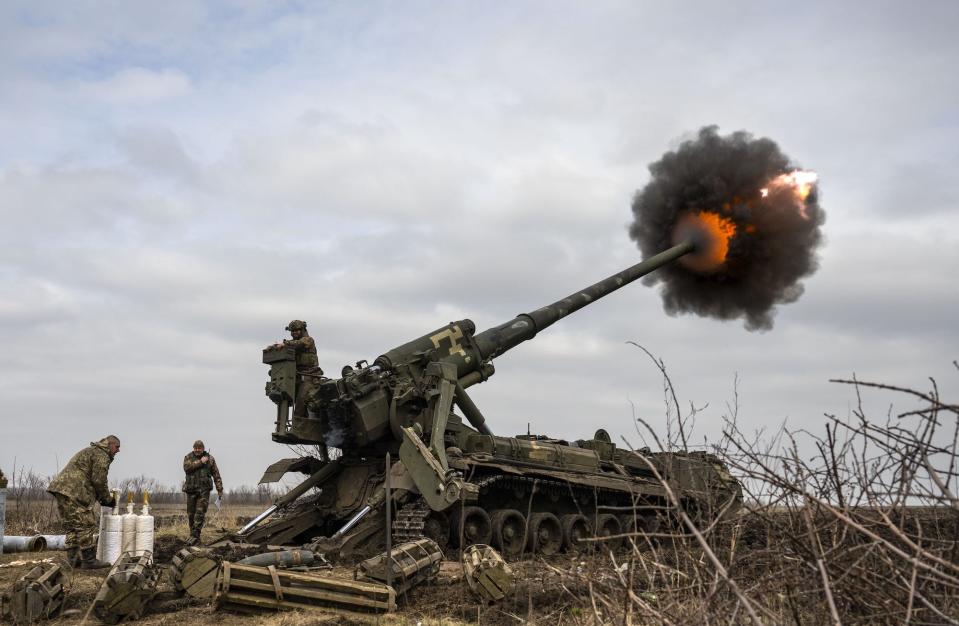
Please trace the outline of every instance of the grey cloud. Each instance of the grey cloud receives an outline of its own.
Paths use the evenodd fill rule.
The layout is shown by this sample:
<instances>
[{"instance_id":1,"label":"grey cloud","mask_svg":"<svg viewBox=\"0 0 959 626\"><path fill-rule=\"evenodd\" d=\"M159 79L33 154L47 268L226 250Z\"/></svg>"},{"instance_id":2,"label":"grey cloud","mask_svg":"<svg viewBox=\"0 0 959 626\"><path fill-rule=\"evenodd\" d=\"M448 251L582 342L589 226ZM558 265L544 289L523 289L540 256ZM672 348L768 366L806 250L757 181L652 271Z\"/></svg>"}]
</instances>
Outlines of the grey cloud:
<instances>
[{"instance_id":1,"label":"grey cloud","mask_svg":"<svg viewBox=\"0 0 959 626\"><path fill-rule=\"evenodd\" d=\"M174 68L166 68L158 71L139 67L132 67L121 70L109 77L81 84L81 88L86 98L101 99L109 103L135 106L168 100L188 95L191 90L190 79L181 71Z\"/></svg>"},{"instance_id":2,"label":"grey cloud","mask_svg":"<svg viewBox=\"0 0 959 626\"><path fill-rule=\"evenodd\" d=\"M12 167L0 171L0 205L5 227L0 233L0 240L12 247L0 252L0 258L13 257L10 253L24 247L34 249L56 246L90 245L97 241L113 241L136 237L145 231L155 234L169 229L180 230L180 218L191 212L181 198L172 197L143 187L140 179L131 172L111 167L95 166L65 166L53 165L44 167ZM10 262L18 264L17 258L12 258Z\"/></svg>"},{"instance_id":3,"label":"grey cloud","mask_svg":"<svg viewBox=\"0 0 959 626\"><path fill-rule=\"evenodd\" d=\"M65 320L70 317L70 295L55 284L33 278L20 278L16 272L8 272L6 276L0 275L0 335L24 333L36 327Z\"/></svg>"},{"instance_id":4,"label":"grey cloud","mask_svg":"<svg viewBox=\"0 0 959 626\"><path fill-rule=\"evenodd\" d=\"M868 205L867 210L880 212L888 219L906 222L925 216L940 217L946 215L954 215L959 205L959 183L951 170L950 158L940 152L936 154L927 143L911 154L897 154L894 161L881 169L877 168L872 180L881 179L893 180L895 184L879 193L875 192L863 203Z\"/></svg>"},{"instance_id":5,"label":"grey cloud","mask_svg":"<svg viewBox=\"0 0 959 626\"><path fill-rule=\"evenodd\" d=\"M424 150L415 142L396 132L380 131L357 134L306 132L298 131L296 135L273 138L262 137L243 143L232 158L209 173L215 185L245 211L262 211L266 205L274 217L280 220L314 220L320 215L354 215L358 218L392 216L420 217L442 203L456 204L460 191L454 181L468 177L455 158L448 158L435 151Z\"/></svg>"},{"instance_id":6,"label":"grey cloud","mask_svg":"<svg viewBox=\"0 0 959 626\"><path fill-rule=\"evenodd\" d=\"M119 132L118 145L128 157L130 164L151 177L159 177L164 174L176 180L180 180L186 183L195 183L198 175L198 166L188 153L179 137L171 129L145 126L147 127L128 127Z\"/></svg>"}]
</instances>

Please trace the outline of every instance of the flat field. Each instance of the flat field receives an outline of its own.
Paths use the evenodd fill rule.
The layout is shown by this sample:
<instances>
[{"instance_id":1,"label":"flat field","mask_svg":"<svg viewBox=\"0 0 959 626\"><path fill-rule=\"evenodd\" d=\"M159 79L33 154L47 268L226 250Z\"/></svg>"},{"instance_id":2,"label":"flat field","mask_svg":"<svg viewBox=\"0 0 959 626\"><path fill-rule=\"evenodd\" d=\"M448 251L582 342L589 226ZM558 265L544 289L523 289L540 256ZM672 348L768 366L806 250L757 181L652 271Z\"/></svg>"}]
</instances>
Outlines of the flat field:
<instances>
[{"instance_id":1,"label":"flat field","mask_svg":"<svg viewBox=\"0 0 959 626\"><path fill-rule=\"evenodd\" d=\"M754 623L746 609L762 615L762 624L832 624L831 614L841 612L845 624L903 623L904 610L913 624L942 624L959 620L959 605L946 581L959 562L959 512L946 507L899 510L899 525L888 526L889 510L860 508L847 513L855 525L870 524L855 532L842 520L822 511L775 509L742 512L735 519L713 526L703 543L684 534L656 537L638 535L614 552L604 542L594 542L583 552L512 562L516 583L510 595L496 606L484 606L469 591L457 561L445 561L438 581L418 587L400 599L398 611L389 615L357 614L328 609L300 612L244 615L215 610L210 603L176 596L166 576L162 576L158 594L142 624L182 624L187 623L295 626L318 624L566 624L625 624ZM886 570L889 551L899 551L903 541L899 528L908 536L922 536L922 551L940 561L938 571L916 572L916 587L909 594L909 578L902 583ZM50 623L80 624L107 571L90 572L75 570L67 604L72 613ZM163 567L185 543L187 527L176 519L180 511L158 507L161 522L157 538L157 560ZM60 552L0 555L0 591L30 568L29 561L57 557ZM220 529L236 528L237 520L259 511L259 507L226 507L217 515L211 515L203 540L212 540ZM829 586L825 586L815 556L804 543L813 527ZM353 567L341 565L328 572L332 577L353 578ZM915 563L907 553L902 562Z\"/></svg>"}]
</instances>

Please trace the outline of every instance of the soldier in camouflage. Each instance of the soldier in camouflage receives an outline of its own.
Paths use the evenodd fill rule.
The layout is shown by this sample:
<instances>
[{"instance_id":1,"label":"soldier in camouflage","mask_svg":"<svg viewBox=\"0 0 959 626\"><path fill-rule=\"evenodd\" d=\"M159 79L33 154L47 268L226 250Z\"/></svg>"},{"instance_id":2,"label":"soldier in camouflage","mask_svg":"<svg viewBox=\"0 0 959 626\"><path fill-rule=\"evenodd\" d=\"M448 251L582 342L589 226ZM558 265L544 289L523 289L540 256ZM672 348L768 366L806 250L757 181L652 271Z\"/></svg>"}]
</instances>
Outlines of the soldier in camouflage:
<instances>
[{"instance_id":1,"label":"soldier in camouflage","mask_svg":"<svg viewBox=\"0 0 959 626\"><path fill-rule=\"evenodd\" d=\"M187 495L187 512L190 529L189 545L194 545L200 542L201 531L205 521L205 517L209 504L210 492L215 485L218 497L222 499L223 491L222 481L215 459L205 449L204 441L198 440L193 443L193 451L184 457L183 466L186 476L183 486L183 490Z\"/></svg>"},{"instance_id":2,"label":"soldier in camouflage","mask_svg":"<svg viewBox=\"0 0 959 626\"><path fill-rule=\"evenodd\" d=\"M105 507L113 507L116 503L114 495L110 493L108 486L108 473L110 465L120 449L120 441L116 436L110 435L76 453L64 468L51 482L47 490L56 500L61 520L66 529L66 545L71 566L81 560L81 569L95 569L111 565L96 560L96 545L98 534L98 524L93 505L98 502Z\"/></svg>"},{"instance_id":3,"label":"soldier in camouflage","mask_svg":"<svg viewBox=\"0 0 959 626\"><path fill-rule=\"evenodd\" d=\"M296 354L296 365L299 376L296 397L294 401L294 417L304 417L308 416L307 405L307 399L314 386L315 378L322 375L323 371L318 365L317 351L314 339L308 334L306 321L294 320L287 325L286 330L290 332L292 338L283 342L284 346L293 346Z\"/></svg>"},{"instance_id":4,"label":"soldier in camouflage","mask_svg":"<svg viewBox=\"0 0 959 626\"><path fill-rule=\"evenodd\" d=\"M291 334L292 338L283 342L283 346L293 346L295 350L298 377L293 412L293 416L301 418L308 417L308 401L312 392L316 389L316 381L323 376L323 370L319 367L316 346L314 340L307 331L307 322L300 320L293 320L285 327ZM328 461L328 452L324 443L317 446L321 460Z\"/></svg>"}]
</instances>

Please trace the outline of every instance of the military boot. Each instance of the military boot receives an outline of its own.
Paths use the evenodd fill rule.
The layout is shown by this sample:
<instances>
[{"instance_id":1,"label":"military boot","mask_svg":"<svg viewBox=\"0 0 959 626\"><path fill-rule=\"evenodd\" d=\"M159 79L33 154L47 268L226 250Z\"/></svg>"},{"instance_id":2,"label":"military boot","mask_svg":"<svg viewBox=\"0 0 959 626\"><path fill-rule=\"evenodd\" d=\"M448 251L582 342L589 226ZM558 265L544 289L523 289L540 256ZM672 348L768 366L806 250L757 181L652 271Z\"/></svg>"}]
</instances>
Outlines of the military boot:
<instances>
[{"instance_id":1,"label":"military boot","mask_svg":"<svg viewBox=\"0 0 959 626\"><path fill-rule=\"evenodd\" d=\"M68 547L66 552L66 556L67 564L72 568L76 568L80 561L80 549L77 547Z\"/></svg>"},{"instance_id":2,"label":"military boot","mask_svg":"<svg viewBox=\"0 0 959 626\"><path fill-rule=\"evenodd\" d=\"M81 550L81 556L80 569L86 570L107 568L112 566L110 563L102 562L96 559L96 548L85 548Z\"/></svg>"}]
</instances>

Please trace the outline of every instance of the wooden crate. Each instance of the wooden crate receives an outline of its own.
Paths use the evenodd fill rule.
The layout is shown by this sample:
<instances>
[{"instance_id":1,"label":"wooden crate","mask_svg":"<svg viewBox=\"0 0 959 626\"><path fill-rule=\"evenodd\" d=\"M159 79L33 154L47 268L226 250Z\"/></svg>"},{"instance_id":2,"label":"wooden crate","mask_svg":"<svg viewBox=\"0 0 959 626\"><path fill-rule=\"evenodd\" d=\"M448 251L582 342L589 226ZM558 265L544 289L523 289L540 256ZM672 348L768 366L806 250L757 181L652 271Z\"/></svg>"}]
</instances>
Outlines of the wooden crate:
<instances>
[{"instance_id":1,"label":"wooden crate","mask_svg":"<svg viewBox=\"0 0 959 626\"><path fill-rule=\"evenodd\" d=\"M216 589L216 581L220 565L221 559L209 550L197 547L188 547L180 551L173 557L170 572L170 579L176 591L199 599L213 599Z\"/></svg>"},{"instance_id":2,"label":"wooden crate","mask_svg":"<svg viewBox=\"0 0 959 626\"><path fill-rule=\"evenodd\" d=\"M328 607L351 611L380 612L394 611L396 607L395 590L383 584L339 579L324 575L283 571L272 566L264 567L234 564L222 562L217 580L215 603L218 609L245 611L256 610L289 610Z\"/></svg>"},{"instance_id":3,"label":"wooden crate","mask_svg":"<svg viewBox=\"0 0 959 626\"><path fill-rule=\"evenodd\" d=\"M489 546L481 544L475 544L466 548L462 556L462 562L465 576L468 586L478 597L486 602L498 602L511 592L514 582L514 575L511 568L497 551Z\"/></svg>"},{"instance_id":4,"label":"wooden crate","mask_svg":"<svg viewBox=\"0 0 959 626\"><path fill-rule=\"evenodd\" d=\"M112 624L127 620L136 620L143 614L149 602L155 595L160 571L152 564L152 553L148 552L138 556L130 552L124 552L111 569L94 600L93 612L103 623Z\"/></svg>"},{"instance_id":5,"label":"wooden crate","mask_svg":"<svg viewBox=\"0 0 959 626\"><path fill-rule=\"evenodd\" d=\"M62 612L65 598L65 587L70 581L70 568L63 563L55 562L41 563L34 566L14 583L9 592L9 617L13 624L30 624L40 620L54 618Z\"/></svg>"},{"instance_id":6,"label":"wooden crate","mask_svg":"<svg viewBox=\"0 0 959 626\"><path fill-rule=\"evenodd\" d=\"M432 580L437 576L443 556L441 549L432 539L422 538L413 541L403 543L392 549L388 557L385 552L362 562L357 566L355 577L361 580L369 580L382 583L390 583L400 596L414 586Z\"/></svg>"}]
</instances>

